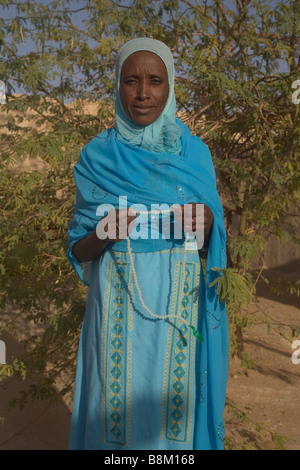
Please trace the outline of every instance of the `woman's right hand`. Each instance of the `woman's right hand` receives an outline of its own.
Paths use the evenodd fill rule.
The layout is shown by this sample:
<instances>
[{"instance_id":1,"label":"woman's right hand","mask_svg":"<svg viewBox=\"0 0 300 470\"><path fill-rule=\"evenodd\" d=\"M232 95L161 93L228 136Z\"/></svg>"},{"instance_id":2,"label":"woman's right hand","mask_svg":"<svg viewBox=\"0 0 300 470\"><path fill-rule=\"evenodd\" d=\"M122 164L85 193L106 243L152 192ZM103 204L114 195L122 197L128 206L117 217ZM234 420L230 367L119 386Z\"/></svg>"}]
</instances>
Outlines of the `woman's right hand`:
<instances>
[{"instance_id":1,"label":"woman's right hand","mask_svg":"<svg viewBox=\"0 0 300 470\"><path fill-rule=\"evenodd\" d=\"M111 242L118 242L126 238L130 234L134 227L134 223L133 222L137 216L134 210L130 207L129 209L111 209L99 222L96 229L96 232L99 239L104 240Z\"/></svg>"},{"instance_id":2,"label":"woman's right hand","mask_svg":"<svg viewBox=\"0 0 300 470\"><path fill-rule=\"evenodd\" d=\"M73 253L79 262L88 262L99 256L107 247L110 242L118 242L125 238L130 234L134 227L134 222L136 215L132 208L128 209L118 209L120 210L111 209L106 216L103 217L99 222L95 230L88 235L77 242L73 247Z\"/></svg>"}]
</instances>

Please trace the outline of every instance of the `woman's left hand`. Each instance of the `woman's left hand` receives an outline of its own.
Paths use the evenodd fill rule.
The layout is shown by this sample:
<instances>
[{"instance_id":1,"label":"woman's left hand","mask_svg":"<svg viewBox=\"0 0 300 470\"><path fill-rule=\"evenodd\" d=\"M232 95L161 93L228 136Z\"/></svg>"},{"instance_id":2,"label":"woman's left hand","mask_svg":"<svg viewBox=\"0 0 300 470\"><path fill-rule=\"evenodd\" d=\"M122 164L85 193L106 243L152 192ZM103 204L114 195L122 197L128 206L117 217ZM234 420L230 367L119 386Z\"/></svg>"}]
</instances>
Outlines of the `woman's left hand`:
<instances>
[{"instance_id":1,"label":"woman's left hand","mask_svg":"<svg viewBox=\"0 0 300 470\"><path fill-rule=\"evenodd\" d=\"M201 231L199 230L204 230L204 239L208 236L211 230L213 223L213 214L211 210L208 206L204 204L194 203L189 203L183 206L175 205L171 206L175 219L181 224L185 232L191 232L195 233ZM202 210L200 206L204 206Z\"/></svg>"}]
</instances>

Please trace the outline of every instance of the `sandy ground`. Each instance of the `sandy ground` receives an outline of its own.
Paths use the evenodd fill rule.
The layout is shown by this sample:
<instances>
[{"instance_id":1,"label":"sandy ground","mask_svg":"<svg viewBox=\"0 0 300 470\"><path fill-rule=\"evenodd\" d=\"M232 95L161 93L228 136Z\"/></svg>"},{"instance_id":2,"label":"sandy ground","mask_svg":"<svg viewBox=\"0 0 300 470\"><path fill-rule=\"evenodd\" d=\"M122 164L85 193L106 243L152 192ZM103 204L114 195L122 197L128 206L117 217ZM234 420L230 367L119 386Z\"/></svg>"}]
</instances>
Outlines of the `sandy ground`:
<instances>
[{"instance_id":1,"label":"sandy ground","mask_svg":"<svg viewBox=\"0 0 300 470\"><path fill-rule=\"evenodd\" d=\"M232 359L230 363L227 393L227 400L236 404L237 408L247 413L248 422L242 422L240 418L235 418L232 413L227 410L225 414L227 437L238 443L245 445L247 449L268 450L275 450L279 448L276 441L272 439L269 431L284 439L284 449L289 450L300 450L300 364L293 363L291 355L297 351L292 348L292 342L272 330L269 332L266 325L260 325L248 332L244 339L245 345L244 351L253 362L252 368L241 367L240 359ZM259 297L259 308L269 313L272 318L287 325L294 326L300 324L300 301L296 296L286 295L269 298L266 290L261 288L260 293L265 295ZM297 357L300 357L300 348ZM258 426L262 427L259 431Z\"/></svg>"},{"instance_id":2,"label":"sandy ground","mask_svg":"<svg viewBox=\"0 0 300 470\"><path fill-rule=\"evenodd\" d=\"M247 414L247 420L243 422L240 418L235 416L227 406L225 414L226 436L230 442L248 449L265 450L279 449L271 436L270 431L285 439L285 450L300 450L300 364L292 363L292 342L272 330L269 333L265 325L259 325L248 331L244 338L244 351L253 363L251 368L242 367L240 358L231 359L230 363L227 396L228 402L235 403L236 407ZM8 402L24 388L24 384L18 382L12 377L1 384L0 421L0 450L15 450L19 449L38 450L67 450L71 415L71 401L49 406L46 402L38 401L22 410L16 409L8 410ZM252 304L253 311L260 309L269 313L273 319L291 326L300 325L300 301L296 296L286 294L278 296L271 294L266 286L260 285L258 289L258 304ZM18 351L19 345L11 339L7 338L7 347ZM274 280L282 273L272 270L270 277ZM262 426L258 431L257 425Z\"/></svg>"}]
</instances>

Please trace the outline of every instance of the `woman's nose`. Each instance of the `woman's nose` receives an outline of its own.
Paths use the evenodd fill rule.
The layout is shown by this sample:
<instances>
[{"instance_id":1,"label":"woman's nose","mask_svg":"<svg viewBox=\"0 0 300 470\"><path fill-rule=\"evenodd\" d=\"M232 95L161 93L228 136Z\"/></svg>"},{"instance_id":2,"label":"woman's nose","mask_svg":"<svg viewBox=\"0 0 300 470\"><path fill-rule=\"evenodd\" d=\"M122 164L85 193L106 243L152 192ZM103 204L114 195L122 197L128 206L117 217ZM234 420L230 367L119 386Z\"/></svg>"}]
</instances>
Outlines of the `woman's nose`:
<instances>
[{"instance_id":1,"label":"woman's nose","mask_svg":"<svg viewBox=\"0 0 300 470\"><path fill-rule=\"evenodd\" d=\"M149 98L149 87L146 80L141 80L137 88L137 98L144 100L148 98Z\"/></svg>"}]
</instances>

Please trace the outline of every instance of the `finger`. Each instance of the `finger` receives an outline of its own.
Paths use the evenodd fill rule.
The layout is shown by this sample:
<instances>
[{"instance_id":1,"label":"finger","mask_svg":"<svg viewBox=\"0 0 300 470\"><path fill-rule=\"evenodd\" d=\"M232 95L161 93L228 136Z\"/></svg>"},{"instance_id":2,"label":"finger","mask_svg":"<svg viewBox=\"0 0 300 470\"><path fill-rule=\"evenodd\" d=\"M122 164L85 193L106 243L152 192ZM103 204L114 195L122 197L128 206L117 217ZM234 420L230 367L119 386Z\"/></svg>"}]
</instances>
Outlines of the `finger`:
<instances>
[{"instance_id":1,"label":"finger","mask_svg":"<svg viewBox=\"0 0 300 470\"><path fill-rule=\"evenodd\" d=\"M128 230L130 225L137 217L137 212L131 207L129 207L128 212L128 222L127 224ZM133 226L135 225L133 224L132 224ZM132 228L131 229L132 231Z\"/></svg>"},{"instance_id":2,"label":"finger","mask_svg":"<svg viewBox=\"0 0 300 470\"><path fill-rule=\"evenodd\" d=\"M137 212L130 206L128 210L128 216L136 216L137 214Z\"/></svg>"},{"instance_id":3,"label":"finger","mask_svg":"<svg viewBox=\"0 0 300 470\"><path fill-rule=\"evenodd\" d=\"M170 207L172 208L170 208L174 215L175 220L179 223L182 224L183 220L183 206L182 206L175 204Z\"/></svg>"},{"instance_id":4,"label":"finger","mask_svg":"<svg viewBox=\"0 0 300 470\"><path fill-rule=\"evenodd\" d=\"M194 233L199 232L204 230L204 209L203 204L198 203L194 203L185 207L184 216L184 228L186 232L190 232Z\"/></svg>"},{"instance_id":5,"label":"finger","mask_svg":"<svg viewBox=\"0 0 300 470\"><path fill-rule=\"evenodd\" d=\"M118 237L120 240L124 239L130 234L133 229L134 225L134 222L137 216L136 212L131 208L127 209L128 208L124 209L120 209L118 212L118 222L119 224L117 233Z\"/></svg>"}]
</instances>

